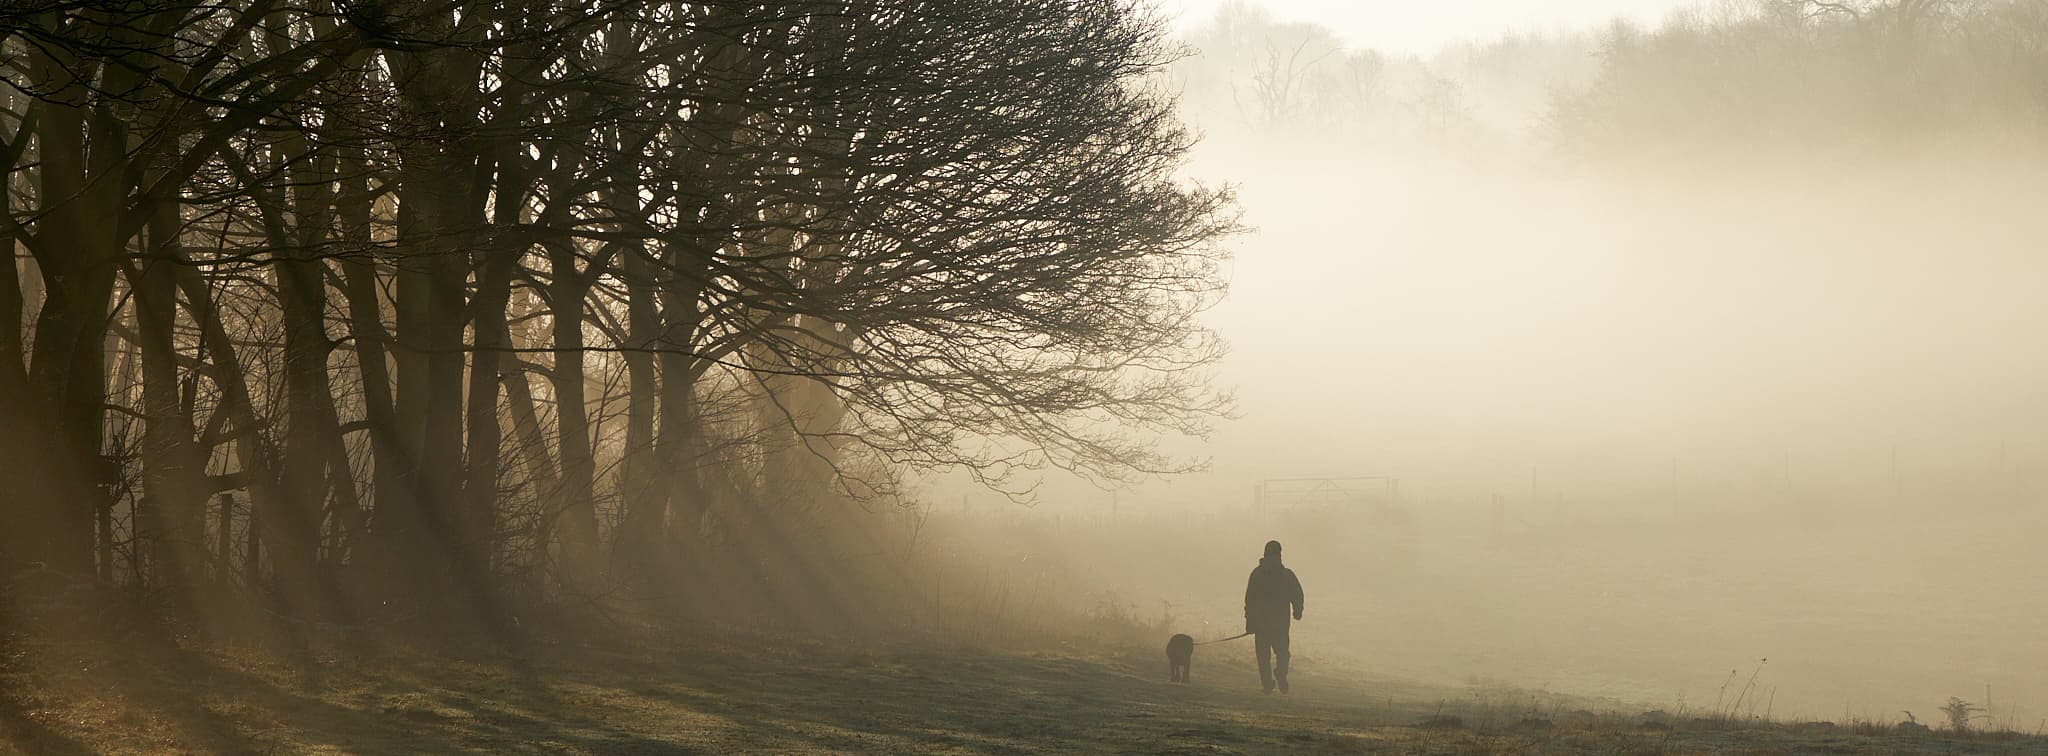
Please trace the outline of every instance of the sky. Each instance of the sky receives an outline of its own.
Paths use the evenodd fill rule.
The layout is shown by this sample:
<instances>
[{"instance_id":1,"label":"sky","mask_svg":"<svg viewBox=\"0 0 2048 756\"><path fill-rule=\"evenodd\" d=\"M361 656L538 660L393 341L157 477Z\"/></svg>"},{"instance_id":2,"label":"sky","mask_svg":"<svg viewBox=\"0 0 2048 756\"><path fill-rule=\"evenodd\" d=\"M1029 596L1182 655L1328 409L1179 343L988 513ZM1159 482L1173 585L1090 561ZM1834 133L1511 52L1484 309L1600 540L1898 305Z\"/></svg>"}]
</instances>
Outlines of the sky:
<instances>
[{"instance_id":1,"label":"sky","mask_svg":"<svg viewBox=\"0 0 2048 756\"><path fill-rule=\"evenodd\" d=\"M1209 436L1167 443L1167 451L1211 461L1209 471L1114 495L1079 484L1042 493L1078 507L1242 503L1252 482L1265 478L1395 474L1415 490L1455 497L1507 491L1535 500L1530 468L1542 467L1542 497L1564 491L1588 505L1625 505L1646 486L1667 486L1674 477L1716 485L1754 482L1796 464L1800 484L1837 493L1885 483L1893 455L1905 456L1909 475L2020 460L2047 479L2048 414L2048 353L2007 324L2043 322L2048 306L2025 286L2048 273L2027 232L2027 209L2001 198L2035 196L2048 172L1982 171L1968 163L1781 166L1783 171L1686 169L1685 180L1601 179L1449 151L1405 155L1323 148L1276 133L1243 134L1203 120L1225 114L1190 109L1191 123L1203 134L1188 175L1233 186L1251 232L1228 241L1230 293L1205 319L1231 346L1214 379L1237 399L1238 414ZM1427 51L1447 43L1540 28L1585 28L1623 14L1651 24L1679 8L1741 0L1412 0L1250 0L1279 17L1322 24L1362 47ZM1162 11L1200 25L1228 0L1159 0ZM1477 108L1493 89L1477 86L1464 90Z\"/></svg>"},{"instance_id":2,"label":"sky","mask_svg":"<svg viewBox=\"0 0 2048 756\"><path fill-rule=\"evenodd\" d=\"M1675 8L1699 4L1689 0L1249 0L1286 20L1315 22L1331 28L1356 47L1428 53L1448 43L1494 37L1510 31L1538 31L1582 28L1599 25L1618 17L1655 22ZM1229 0L1159 0L1161 9L1180 28L1199 23Z\"/></svg>"}]
</instances>

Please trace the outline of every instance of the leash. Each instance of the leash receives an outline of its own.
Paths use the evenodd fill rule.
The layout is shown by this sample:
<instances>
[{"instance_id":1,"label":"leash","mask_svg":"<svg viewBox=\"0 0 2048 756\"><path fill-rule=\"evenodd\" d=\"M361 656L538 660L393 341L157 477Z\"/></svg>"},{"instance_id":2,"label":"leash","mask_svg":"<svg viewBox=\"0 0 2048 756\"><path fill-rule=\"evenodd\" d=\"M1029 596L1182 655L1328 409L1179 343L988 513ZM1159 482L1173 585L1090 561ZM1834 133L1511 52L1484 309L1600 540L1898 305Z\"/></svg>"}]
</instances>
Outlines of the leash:
<instances>
[{"instance_id":1,"label":"leash","mask_svg":"<svg viewBox=\"0 0 2048 756\"><path fill-rule=\"evenodd\" d=\"M1214 640L1195 643L1194 645L1205 645L1224 642L1234 640L1248 636L1253 634L1248 631L1238 635Z\"/></svg>"}]
</instances>

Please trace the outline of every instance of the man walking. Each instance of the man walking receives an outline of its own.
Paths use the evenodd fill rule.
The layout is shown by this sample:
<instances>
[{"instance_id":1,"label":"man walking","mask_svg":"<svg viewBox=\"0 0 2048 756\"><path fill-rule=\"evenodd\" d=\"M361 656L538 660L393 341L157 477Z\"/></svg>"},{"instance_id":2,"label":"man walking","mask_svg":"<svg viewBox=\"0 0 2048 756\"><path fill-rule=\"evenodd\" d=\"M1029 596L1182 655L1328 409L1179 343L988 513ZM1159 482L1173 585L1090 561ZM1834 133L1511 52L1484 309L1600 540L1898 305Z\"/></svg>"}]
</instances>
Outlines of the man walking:
<instances>
[{"instance_id":1,"label":"man walking","mask_svg":"<svg viewBox=\"0 0 2048 756\"><path fill-rule=\"evenodd\" d=\"M1293 620L1301 620L1304 601L1302 588L1293 571L1282 564L1282 545L1277 541L1270 541L1265 545L1264 556L1250 575L1245 598L1246 633L1254 634L1257 659L1264 693L1272 693L1276 687L1283 694L1288 693L1290 608Z\"/></svg>"}]
</instances>

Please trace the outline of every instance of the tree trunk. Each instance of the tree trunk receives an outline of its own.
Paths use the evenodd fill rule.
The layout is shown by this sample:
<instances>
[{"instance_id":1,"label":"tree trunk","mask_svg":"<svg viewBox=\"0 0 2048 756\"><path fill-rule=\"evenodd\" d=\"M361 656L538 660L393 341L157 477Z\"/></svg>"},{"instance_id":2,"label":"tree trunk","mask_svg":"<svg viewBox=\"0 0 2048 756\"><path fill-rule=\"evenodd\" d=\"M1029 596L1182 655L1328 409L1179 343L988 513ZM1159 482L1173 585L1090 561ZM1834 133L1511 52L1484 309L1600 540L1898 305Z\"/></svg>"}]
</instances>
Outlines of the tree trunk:
<instances>
[{"instance_id":1,"label":"tree trunk","mask_svg":"<svg viewBox=\"0 0 2048 756\"><path fill-rule=\"evenodd\" d=\"M352 585L352 590L384 591L382 575L363 573L394 568L398 545L387 537L402 530L390 521L403 522L415 508L407 481L413 463L394 404L391 370L387 358L391 347L379 290L379 273L372 257L371 219L374 200L363 176L368 167L360 149L350 148L340 161L339 172L347 182L336 203L342 243L352 252L341 260L350 331L360 377L363 416L368 429L372 460L371 487L375 510L356 525L356 532L368 553L356 554L354 576L370 579L376 586Z\"/></svg>"},{"instance_id":2,"label":"tree trunk","mask_svg":"<svg viewBox=\"0 0 2048 756\"><path fill-rule=\"evenodd\" d=\"M98 166L115 158L105 155L121 134L106 116L92 119L94 144L102 146L89 159L85 134L87 112L81 107L51 101L44 104L39 130L41 195L46 206L36 234L43 242L37 261L48 287L38 319L28 372L33 427L47 428L48 446L36 446L24 464L26 513L13 550L20 559L83 577L91 573L94 512L106 497L93 481L101 451L106 384L103 342L119 244L100 202L122 181L102 174L104 187L88 184L88 159ZM40 54L34 57L40 81L68 75L48 70L65 65Z\"/></svg>"},{"instance_id":3,"label":"tree trunk","mask_svg":"<svg viewBox=\"0 0 2048 756\"><path fill-rule=\"evenodd\" d=\"M562 478L551 513L560 518L564 587L586 595L596 588L599 534L594 502L595 463L587 408L583 326L586 296L591 283L586 273L578 271L573 248L566 242L550 245L549 253L553 278L549 286L555 361L550 374L558 418L557 439Z\"/></svg>"},{"instance_id":4,"label":"tree trunk","mask_svg":"<svg viewBox=\"0 0 2048 756\"><path fill-rule=\"evenodd\" d=\"M6 259L0 262L0 458L32 463L30 448L35 448L28 379L25 368L23 307L25 303L20 265L16 256L17 239L10 233L0 233L0 249L5 249ZM19 534L28 530L26 497L35 495L25 486L20 492L24 498L0 507L0 533ZM0 535L0 570L5 570L7 558L18 548L13 537ZM27 473L22 477L33 478L35 473Z\"/></svg>"},{"instance_id":5,"label":"tree trunk","mask_svg":"<svg viewBox=\"0 0 2048 756\"><path fill-rule=\"evenodd\" d=\"M271 208L273 242L285 251L276 264L278 297L284 327L285 433L280 474L281 497L272 504L277 508L259 512L263 537L284 596L293 597L329 581L319 562L320 531L331 486L326 476L339 436L327 366L332 345L325 328L326 303L325 266L316 256L318 246L326 241L332 190L325 180L333 171L319 165L332 157L305 155L303 138L288 138L280 146L282 161L292 166L291 227L285 228L278 207Z\"/></svg>"},{"instance_id":6,"label":"tree trunk","mask_svg":"<svg viewBox=\"0 0 2048 756\"><path fill-rule=\"evenodd\" d=\"M422 133L398 145L401 177L396 235L404 254L398 270L396 323L397 389L395 409L407 458L416 464L403 472L410 497L404 508L380 512L379 527L394 529L393 572L385 584L395 595L442 620L466 621L475 618L470 602L488 589L457 555L468 550L461 527L463 467L465 283L469 265L464 243L481 228L482 199L475 186L480 170L476 149L461 132L474 125L478 66L474 52L454 45L395 55L392 63L403 119ZM412 15L421 35L454 40L462 31L447 10Z\"/></svg>"},{"instance_id":7,"label":"tree trunk","mask_svg":"<svg viewBox=\"0 0 2048 756\"><path fill-rule=\"evenodd\" d=\"M469 548L465 557L479 574L489 574L495 552L502 439L499 410L500 369L511 345L506 315L512 277L522 247L498 243L481 254L474 306L474 350L471 354L467 423L468 431L468 456L464 482L463 541Z\"/></svg>"},{"instance_id":8,"label":"tree trunk","mask_svg":"<svg viewBox=\"0 0 2048 756\"><path fill-rule=\"evenodd\" d=\"M625 250L623 263L628 292L628 342L624 356L628 374L628 405L624 456L620 463L620 488L625 508L620 543L622 553L641 570L654 569L665 526L669 490L657 484L655 472L663 467L657 456L654 424L659 394L654 349L659 346L659 311L656 301L657 291L645 250L635 245Z\"/></svg>"},{"instance_id":9,"label":"tree trunk","mask_svg":"<svg viewBox=\"0 0 2048 756\"><path fill-rule=\"evenodd\" d=\"M560 483L558 474L548 449L524 366L512 352L501 357L501 378L504 385L508 407L523 464L528 474L528 488L544 509L557 500ZM531 545L532 585L537 589L545 585L549 548L554 540L551 518L545 515L536 519Z\"/></svg>"},{"instance_id":10,"label":"tree trunk","mask_svg":"<svg viewBox=\"0 0 2048 756\"><path fill-rule=\"evenodd\" d=\"M147 230L149 253L129 283L134 293L143 373L143 407L146 420L144 444L144 486L147 504L142 513L145 532L144 554L158 584L170 588L184 611L201 609L195 590L205 561L205 461L194 435L194 422L181 398L174 327L176 320L176 282L174 268L181 256L179 205L166 202L154 211Z\"/></svg>"}]
</instances>

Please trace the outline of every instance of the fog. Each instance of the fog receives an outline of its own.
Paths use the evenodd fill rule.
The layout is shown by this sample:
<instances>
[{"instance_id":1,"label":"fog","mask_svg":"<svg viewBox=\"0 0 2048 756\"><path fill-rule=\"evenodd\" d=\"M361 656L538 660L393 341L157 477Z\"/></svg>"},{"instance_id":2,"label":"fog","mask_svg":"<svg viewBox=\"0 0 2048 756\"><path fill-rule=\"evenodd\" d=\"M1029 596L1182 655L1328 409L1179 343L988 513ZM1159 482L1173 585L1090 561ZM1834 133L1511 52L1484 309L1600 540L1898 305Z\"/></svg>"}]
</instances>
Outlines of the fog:
<instances>
[{"instance_id":1,"label":"fog","mask_svg":"<svg viewBox=\"0 0 2048 756\"><path fill-rule=\"evenodd\" d=\"M2039 452L2044 356L2026 325L2048 316L2032 289L2048 266L2033 250L2026 197L2039 196L2039 177L1934 177L1912 167L1832 177L1767 168L1670 184L1491 174L1361 162L1331 169L1354 180L1317 194L1316 172L1258 176L1243 165L1245 208L1262 230L1241 243L1231 300L1215 317L1235 347L1224 379L1238 386L1243 416L1217 438L1218 473L1235 467L1279 477L1332 472L1395 474L1446 495L1526 494L1529 467L1537 467L1538 489L1591 503L1627 483L1669 492L1674 466L1682 489L1789 476L1793 486L1840 492L1893 483L1892 450L1899 449L1899 475L1922 487L1956 475L2024 476Z\"/></svg>"},{"instance_id":2,"label":"fog","mask_svg":"<svg viewBox=\"0 0 2048 756\"><path fill-rule=\"evenodd\" d=\"M1206 438L1166 440L1169 449L1209 464L1199 473L1108 488L1050 474L1026 505L947 480L927 483L937 512L991 533L995 551L1027 562L1050 551L1111 601L1220 637L1236 632L1240 585L1266 539L1280 538L1309 595L1307 618L1295 631L1297 658L1341 660L1374 674L1467 685L1476 695L1506 687L1608 697L1640 709L1712 712L1753 680L1741 713L1831 720L1928 718L1950 695L1989 705L1992 722L2031 731L2048 715L2046 610L2032 588L2045 563L2035 543L2048 521L2048 321L2040 201L2048 192L2037 99L1940 89L1956 70L2029 81L2041 74L1925 42L1912 76L1854 74L1871 59L1827 45L1862 33L1737 5L1678 15L1668 24L1587 28L1458 44L1431 53L1375 52L1303 15L1232 4L1180 26L1192 53L1167 82L1204 138L1187 172L1191 180L1235 186L1247 231L1231 241L1230 294L1207 318L1232 346L1214 378L1236 395L1235 415ZM1812 46L1754 67L1716 63L1708 83L1687 88L1686 51L1784 27ZM1728 95L1826 59L1840 65L1747 101ZM1963 3L1945 23L1964 28L2007 6ZM1317 78L1334 71L1371 79L1350 91ZM1276 79L1301 87L1277 103Z\"/></svg>"},{"instance_id":3,"label":"fog","mask_svg":"<svg viewBox=\"0 0 2048 756\"><path fill-rule=\"evenodd\" d=\"M1448 0L1005 0L850 3L251 2L32 4L0 16L0 151L9 167L0 328L0 752L1387 752L2041 749L2048 738L2048 611L2037 586L2048 523L2048 3L2041 0Z\"/></svg>"},{"instance_id":4,"label":"fog","mask_svg":"<svg viewBox=\"0 0 2048 756\"><path fill-rule=\"evenodd\" d=\"M1349 43L1361 47L1430 53L1440 46L1476 37L1489 37L1504 30L1549 31L1597 25L1619 17L1650 22L1685 4L1677 0L1554 0L1540 4L1510 0L1445 0L1424 4L1364 3L1341 0L1266 0L1257 6L1281 19L1326 25ZM1182 27L1198 27L1232 0L1167 0L1160 8Z\"/></svg>"}]
</instances>

